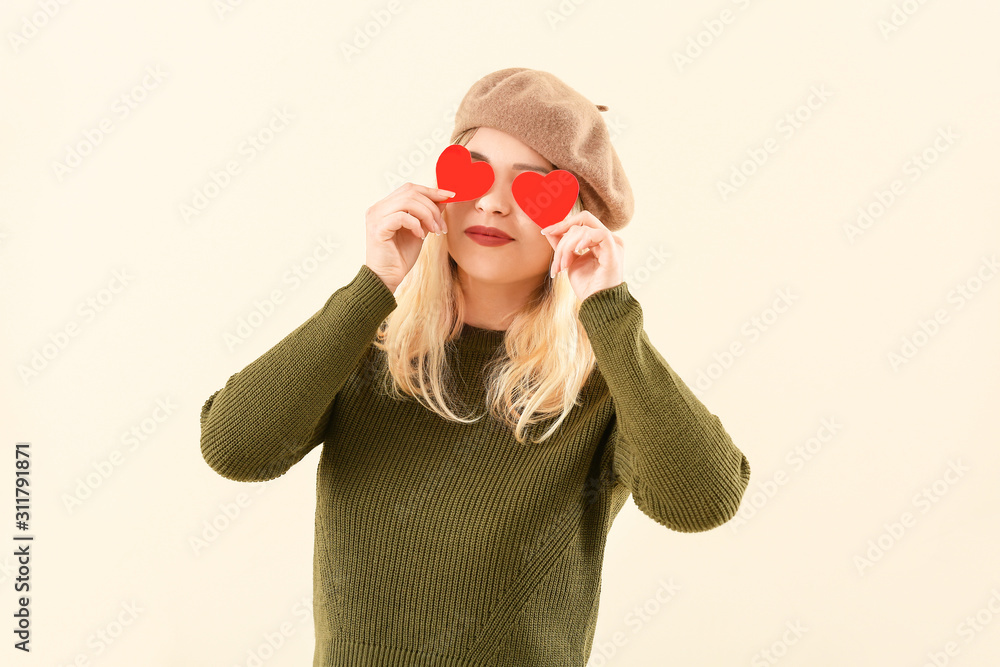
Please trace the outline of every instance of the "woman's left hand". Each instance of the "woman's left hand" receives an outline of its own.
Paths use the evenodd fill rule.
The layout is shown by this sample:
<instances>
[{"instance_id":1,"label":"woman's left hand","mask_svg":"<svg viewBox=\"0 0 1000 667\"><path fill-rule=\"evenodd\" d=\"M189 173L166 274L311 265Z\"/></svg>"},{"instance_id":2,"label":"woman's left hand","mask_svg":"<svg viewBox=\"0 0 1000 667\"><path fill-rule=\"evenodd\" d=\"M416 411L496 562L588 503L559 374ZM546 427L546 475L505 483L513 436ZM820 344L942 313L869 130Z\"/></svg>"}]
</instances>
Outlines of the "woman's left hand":
<instances>
[{"instance_id":1,"label":"woman's left hand","mask_svg":"<svg viewBox=\"0 0 1000 667\"><path fill-rule=\"evenodd\" d=\"M571 284L578 298L582 301L595 292L622 284L624 277L624 241L605 227L603 223L590 212L583 210L572 216L542 229L542 233L549 241L555 251L549 275L556 275L565 268Z\"/></svg>"}]
</instances>

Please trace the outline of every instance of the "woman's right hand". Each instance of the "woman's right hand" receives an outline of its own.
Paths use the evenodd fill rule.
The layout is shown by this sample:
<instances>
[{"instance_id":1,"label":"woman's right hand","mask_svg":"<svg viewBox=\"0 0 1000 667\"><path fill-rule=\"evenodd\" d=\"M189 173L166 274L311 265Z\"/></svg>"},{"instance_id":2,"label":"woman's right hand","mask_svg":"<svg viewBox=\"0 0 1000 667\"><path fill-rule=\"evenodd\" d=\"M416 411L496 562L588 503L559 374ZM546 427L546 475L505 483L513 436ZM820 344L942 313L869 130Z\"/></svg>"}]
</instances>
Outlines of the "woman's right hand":
<instances>
[{"instance_id":1,"label":"woman's right hand","mask_svg":"<svg viewBox=\"0 0 1000 667\"><path fill-rule=\"evenodd\" d=\"M415 263L427 233L448 233L442 214L445 204L440 201L450 198L453 192L407 182L366 210L366 265L382 279L393 293Z\"/></svg>"}]
</instances>

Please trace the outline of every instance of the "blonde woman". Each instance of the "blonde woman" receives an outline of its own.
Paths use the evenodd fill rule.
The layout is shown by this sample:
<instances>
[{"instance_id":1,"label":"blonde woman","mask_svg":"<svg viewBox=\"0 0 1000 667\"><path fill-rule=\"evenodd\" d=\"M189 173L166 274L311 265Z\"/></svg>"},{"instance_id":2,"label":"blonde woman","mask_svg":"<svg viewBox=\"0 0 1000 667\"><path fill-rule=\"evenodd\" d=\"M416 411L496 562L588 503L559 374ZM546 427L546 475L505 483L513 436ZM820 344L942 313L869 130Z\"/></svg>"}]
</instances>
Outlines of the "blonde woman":
<instances>
[{"instance_id":1,"label":"blonde woman","mask_svg":"<svg viewBox=\"0 0 1000 667\"><path fill-rule=\"evenodd\" d=\"M604 111L548 72L508 67L476 82L459 105L452 142L464 145L474 160L488 162L495 176L489 190L473 200L447 202L453 193L408 182L366 211L366 260L350 283L336 291L318 312L211 395L201 411L201 454L219 475L245 482L279 477L320 443L314 557L315 665L583 666L589 659L597 617L607 531L630 493L641 511L670 530L689 532L711 530L735 516L750 476L749 462L724 429L653 347L642 326L642 309L623 281L624 244L616 234L632 217L632 193L599 111ZM565 220L541 229L516 203L511 184L523 172L569 171L578 179L580 196Z\"/></svg>"}]
</instances>

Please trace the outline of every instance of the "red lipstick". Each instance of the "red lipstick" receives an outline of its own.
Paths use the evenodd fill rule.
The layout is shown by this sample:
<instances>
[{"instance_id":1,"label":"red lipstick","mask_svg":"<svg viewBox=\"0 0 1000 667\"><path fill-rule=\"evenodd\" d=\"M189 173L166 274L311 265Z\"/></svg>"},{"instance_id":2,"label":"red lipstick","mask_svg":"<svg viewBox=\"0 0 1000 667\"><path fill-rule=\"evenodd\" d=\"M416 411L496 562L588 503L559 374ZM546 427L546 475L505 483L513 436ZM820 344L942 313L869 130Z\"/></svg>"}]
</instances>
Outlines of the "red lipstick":
<instances>
[{"instance_id":1,"label":"red lipstick","mask_svg":"<svg viewBox=\"0 0 1000 667\"><path fill-rule=\"evenodd\" d=\"M489 227L477 225L469 227L465 230L465 234L472 240L481 245L490 247L504 245L514 240L509 235L495 227Z\"/></svg>"}]
</instances>

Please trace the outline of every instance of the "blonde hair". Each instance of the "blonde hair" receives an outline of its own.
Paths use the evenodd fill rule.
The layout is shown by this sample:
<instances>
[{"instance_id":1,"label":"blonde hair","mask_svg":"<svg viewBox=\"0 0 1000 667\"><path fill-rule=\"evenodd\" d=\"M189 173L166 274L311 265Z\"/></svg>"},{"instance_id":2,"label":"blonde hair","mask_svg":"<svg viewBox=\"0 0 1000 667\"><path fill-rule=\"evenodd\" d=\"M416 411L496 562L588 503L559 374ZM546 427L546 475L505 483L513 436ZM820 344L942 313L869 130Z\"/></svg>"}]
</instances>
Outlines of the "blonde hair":
<instances>
[{"instance_id":1,"label":"blonde hair","mask_svg":"<svg viewBox=\"0 0 1000 667\"><path fill-rule=\"evenodd\" d=\"M488 411L497 419L511 427L518 442L523 444L528 427L554 417L558 418L536 443L548 440L578 401L579 393L597 363L585 330L577 318L580 302L563 272L553 279L546 274L543 282L513 319L505 333L504 353L489 360L484 370ZM399 285L396 296L397 307L380 326L373 345L387 354L382 384L395 399L410 396L445 419L463 423L475 422L482 417L458 416L451 406L456 399L450 388L452 377L445 352L460 333L464 322L464 297L455 261L449 256L445 236L427 235L414 266ZM459 136L455 143L465 145L476 131L474 127ZM578 197L569 216L583 209Z\"/></svg>"}]
</instances>

